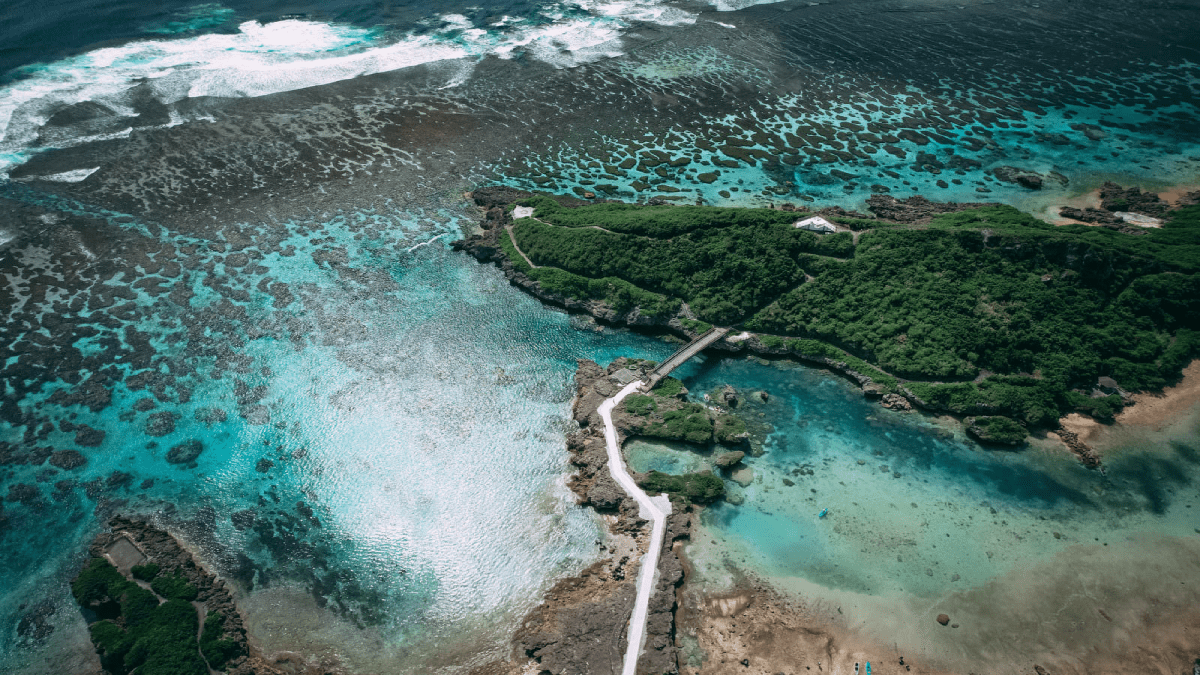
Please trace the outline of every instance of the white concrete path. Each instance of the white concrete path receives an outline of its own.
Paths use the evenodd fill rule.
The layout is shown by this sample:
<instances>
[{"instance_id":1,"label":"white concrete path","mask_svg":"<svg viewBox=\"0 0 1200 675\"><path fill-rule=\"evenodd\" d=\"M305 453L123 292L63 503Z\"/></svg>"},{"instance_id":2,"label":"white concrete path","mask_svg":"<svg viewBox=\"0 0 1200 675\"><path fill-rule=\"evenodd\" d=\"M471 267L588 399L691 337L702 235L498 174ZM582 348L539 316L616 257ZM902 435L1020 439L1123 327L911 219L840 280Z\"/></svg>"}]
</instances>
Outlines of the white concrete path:
<instances>
[{"instance_id":1,"label":"white concrete path","mask_svg":"<svg viewBox=\"0 0 1200 675\"><path fill-rule=\"evenodd\" d=\"M649 599L653 593L658 561L665 533L666 515L672 511L669 499L666 495L651 497L638 487L626 469L611 416L612 409L629 394L635 392L643 382L636 380L600 405L598 410L604 422L610 474L639 504L639 516L652 521L652 532L649 546L640 566L635 604L628 626L628 646L621 675L635 675L637 663L644 641Z\"/></svg>"}]
</instances>

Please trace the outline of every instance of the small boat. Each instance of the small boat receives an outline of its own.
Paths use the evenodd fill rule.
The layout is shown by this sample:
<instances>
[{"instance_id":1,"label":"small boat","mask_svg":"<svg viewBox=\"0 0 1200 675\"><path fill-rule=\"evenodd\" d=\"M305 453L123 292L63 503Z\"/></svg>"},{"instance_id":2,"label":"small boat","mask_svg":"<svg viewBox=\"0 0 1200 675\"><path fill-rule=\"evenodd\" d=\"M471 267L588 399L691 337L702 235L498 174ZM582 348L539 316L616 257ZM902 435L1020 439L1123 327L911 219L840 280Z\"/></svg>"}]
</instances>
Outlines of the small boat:
<instances>
[{"instance_id":1,"label":"small boat","mask_svg":"<svg viewBox=\"0 0 1200 675\"><path fill-rule=\"evenodd\" d=\"M867 675L871 675L871 666L870 662L867 662L865 668L865 674Z\"/></svg>"},{"instance_id":2,"label":"small boat","mask_svg":"<svg viewBox=\"0 0 1200 675\"><path fill-rule=\"evenodd\" d=\"M829 509L828 508L824 508L819 512L818 517L819 518L824 518L827 514Z\"/></svg>"}]
</instances>

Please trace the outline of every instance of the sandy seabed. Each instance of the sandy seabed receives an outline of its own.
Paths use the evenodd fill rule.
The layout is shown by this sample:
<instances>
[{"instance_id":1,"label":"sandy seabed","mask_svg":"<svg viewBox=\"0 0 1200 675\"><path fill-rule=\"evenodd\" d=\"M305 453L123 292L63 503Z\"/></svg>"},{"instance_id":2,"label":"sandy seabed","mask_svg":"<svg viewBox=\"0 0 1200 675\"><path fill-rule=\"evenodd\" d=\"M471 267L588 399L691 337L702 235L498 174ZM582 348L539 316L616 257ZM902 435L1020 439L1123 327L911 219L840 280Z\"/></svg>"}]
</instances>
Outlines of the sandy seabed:
<instances>
[{"instance_id":1,"label":"sandy seabed","mask_svg":"<svg viewBox=\"0 0 1200 675\"><path fill-rule=\"evenodd\" d=\"M927 597L892 591L877 595L829 588L798 577L757 577L732 557L719 558L715 542L705 542L703 532L688 548L694 573L680 595L679 631L681 643L692 647L693 657L683 672L691 674L848 674L870 661L873 673L952 673L1189 674L1200 655L1200 536L1174 536L1119 527L1114 519L1111 538L1078 538L1060 549L1016 565L984 583ZM1134 394L1135 401L1108 426L1076 414L1062 422L1107 458L1160 447L1191 446L1200 423L1200 359L1187 366L1179 383L1158 394ZM950 617L945 627L936 620L940 613ZM1197 510L1196 533L1200 535L1200 514Z\"/></svg>"}]
</instances>

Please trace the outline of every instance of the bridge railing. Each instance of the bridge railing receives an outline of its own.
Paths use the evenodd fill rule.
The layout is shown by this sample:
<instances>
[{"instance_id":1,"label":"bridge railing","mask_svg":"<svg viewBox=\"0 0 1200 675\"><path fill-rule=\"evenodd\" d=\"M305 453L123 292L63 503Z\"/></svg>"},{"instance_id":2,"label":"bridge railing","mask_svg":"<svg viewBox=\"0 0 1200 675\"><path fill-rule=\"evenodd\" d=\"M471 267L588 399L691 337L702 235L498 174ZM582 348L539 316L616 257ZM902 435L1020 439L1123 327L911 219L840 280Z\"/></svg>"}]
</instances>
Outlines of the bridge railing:
<instances>
[{"instance_id":1,"label":"bridge railing","mask_svg":"<svg viewBox=\"0 0 1200 675\"><path fill-rule=\"evenodd\" d=\"M645 392L652 390L663 377L687 360L686 358L674 363L678 359L686 354L688 359L695 355L686 353L696 349L698 345L707 342L714 342L728 332L729 328L713 327L685 345L659 364L644 380L640 389Z\"/></svg>"},{"instance_id":2,"label":"bridge railing","mask_svg":"<svg viewBox=\"0 0 1200 675\"><path fill-rule=\"evenodd\" d=\"M716 327L712 327L699 336L681 347L669 357L658 364L651 374L658 373L673 360L692 348L695 344L702 341L718 329ZM668 372L674 368L667 368Z\"/></svg>"}]
</instances>

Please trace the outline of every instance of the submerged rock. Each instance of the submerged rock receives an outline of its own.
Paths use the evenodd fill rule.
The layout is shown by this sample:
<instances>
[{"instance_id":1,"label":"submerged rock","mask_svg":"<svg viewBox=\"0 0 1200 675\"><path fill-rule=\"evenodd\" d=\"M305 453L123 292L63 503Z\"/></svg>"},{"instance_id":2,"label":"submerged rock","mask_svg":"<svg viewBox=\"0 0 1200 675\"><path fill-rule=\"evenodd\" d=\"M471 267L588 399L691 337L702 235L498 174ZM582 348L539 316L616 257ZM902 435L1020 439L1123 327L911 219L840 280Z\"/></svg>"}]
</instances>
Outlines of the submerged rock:
<instances>
[{"instance_id":1,"label":"submerged rock","mask_svg":"<svg viewBox=\"0 0 1200 675\"><path fill-rule=\"evenodd\" d=\"M52 453L49 463L58 468L65 470L71 470L86 465L87 461L86 457L76 450L65 450Z\"/></svg>"},{"instance_id":2,"label":"submerged rock","mask_svg":"<svg viewBox=\"0 0 1200 675\"><path fill-rule=\"evenodd\" d=\"M745 456L744 451L727 452L717 456L714 461L715 466L721 469L728 469L742 462Z\"/></svg>"},{"instance_id":3,"label":"submerged rock","mask_svg":"<svg viewBox=\"0 0 1200 675\"><path fill-rule=\"evenodd\" d=\"M748 487L754 480L754 472L752 468L748 467L743 467L731 473L731 479L742 487Z\"/></svg>"},{"instance_id":4,"label":"submerged rock","mask_svg":"<svg viewBox=\"0 0 1200 675\"><path fill-rule=\"evenodd\" d=\"M159 437L165 436L171 433L175 430L175 419L171 412L161 412L150 415L146 425L145 433L150 436Z\"/></svg>"},{"instance_id":5,"label":"submerged rock","mask_svg":"<svg viewBox=\"0 0 1200 675\"><path fill-rule=\"evenodd\" d=\"M166 459L168 463L177 464L186 464L195 461L202 452L204 448L203 443L198 440L191 439L171 448L167 455Z\"/></svg>"}]
</instances>

